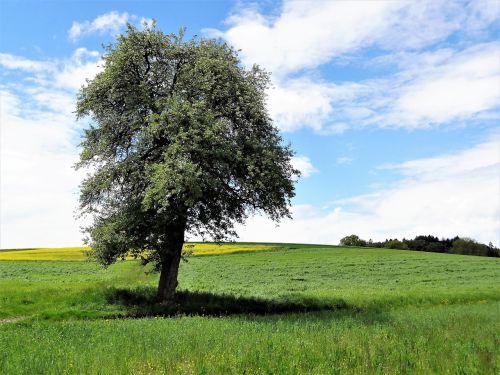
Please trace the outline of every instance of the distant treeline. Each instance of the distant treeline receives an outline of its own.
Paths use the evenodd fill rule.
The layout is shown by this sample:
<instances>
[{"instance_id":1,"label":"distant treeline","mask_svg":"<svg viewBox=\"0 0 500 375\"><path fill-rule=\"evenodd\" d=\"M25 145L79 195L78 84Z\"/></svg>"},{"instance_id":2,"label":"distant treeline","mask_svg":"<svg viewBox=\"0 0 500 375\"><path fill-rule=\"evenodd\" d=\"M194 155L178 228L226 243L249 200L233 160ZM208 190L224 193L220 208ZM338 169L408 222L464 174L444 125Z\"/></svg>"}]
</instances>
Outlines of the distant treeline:
<instances>
[{"instance_id":1,"label":"distant treeline","mask_svg":"<svg viewBox=\"0 0 500 375\"><path fill-rule=\"evenodd\" d=\"M354 246L367 247L397 249L444 253L496 257L500 257L500 249L494 246L491 242L487 245L478 242L469 238L461 238L457 236L451 239L440 239L431 235L423 235L417 236L413 239L407 239L403 238L401 241L397 239L387 239L381 242L375 242L371 240L366 241L353 234L345 237L340 240L340 245L345 246Z\"/></svg>"}]
</instances>

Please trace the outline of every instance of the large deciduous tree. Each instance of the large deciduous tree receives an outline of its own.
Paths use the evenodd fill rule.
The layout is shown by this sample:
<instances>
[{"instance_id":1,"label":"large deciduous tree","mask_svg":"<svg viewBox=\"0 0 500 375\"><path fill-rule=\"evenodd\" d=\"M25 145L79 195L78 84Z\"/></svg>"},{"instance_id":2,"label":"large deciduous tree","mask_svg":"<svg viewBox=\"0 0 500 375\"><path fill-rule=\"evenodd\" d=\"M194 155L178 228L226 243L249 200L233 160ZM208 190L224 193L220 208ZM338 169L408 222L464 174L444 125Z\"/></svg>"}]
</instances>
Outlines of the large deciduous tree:
<instances>
[{"instance_id":1,"label":"large deciduous tree","mask_svg":"<svg viewBox=\"0 0 500 375\"><path fill-rule=\"evenodd\" d=\"M158 300L167 303L174 298L185 233L193 233L221 241L234 235L234 224L243 222L251 212L263 212L275 220L289 216L290 199L294 194L294 176L299 173L290 165L293 153L289 146L285 146L265 107L265 91L269 83L268 75L257 66L247 70L242 66L235 50L220 40L194 38L184 42L182 33L166 35L152 26L140 31L131 26L114 44L107 46L103 57L104 69L80 90L77 102L77 118L90 117L90 127L84 131L78 168L85 168L90 172L81 184L80 205L82 214L92 216L93 222L86 230L93 257L106 266L129 254L139 257L146 263L152 262L160 273Z\"/></svg>"}]
</instances>

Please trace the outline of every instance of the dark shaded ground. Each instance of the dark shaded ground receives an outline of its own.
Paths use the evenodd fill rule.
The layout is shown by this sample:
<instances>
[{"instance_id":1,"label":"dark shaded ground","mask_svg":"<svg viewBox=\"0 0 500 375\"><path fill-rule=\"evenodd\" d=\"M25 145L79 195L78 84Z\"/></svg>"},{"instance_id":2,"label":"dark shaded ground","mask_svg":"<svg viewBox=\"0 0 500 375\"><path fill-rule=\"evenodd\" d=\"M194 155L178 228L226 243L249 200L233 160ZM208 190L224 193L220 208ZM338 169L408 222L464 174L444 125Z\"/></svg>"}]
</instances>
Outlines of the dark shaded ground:
<instances>
[{"instance_id":1,"label":"dark shaded ground","mask_svg":"<svg viewBox=\"0 0 500 375\"><path fill-rule=\"evenodd\" d=\"M287 300L271 300L256 298L242 297L204 292L181 291L177 293L175 302L170 305L158 304L156 300L156 289L142 287L134 289L111 289L106 295L107 302L111 304L120 304L126 308L128 317L168 316L183 315L222 316L241 314L260 315L293 313L347 309L349 307L345 301L341 300L326 303L315 299L303 299L299 301Z\"/></svg>"}]
</instances>

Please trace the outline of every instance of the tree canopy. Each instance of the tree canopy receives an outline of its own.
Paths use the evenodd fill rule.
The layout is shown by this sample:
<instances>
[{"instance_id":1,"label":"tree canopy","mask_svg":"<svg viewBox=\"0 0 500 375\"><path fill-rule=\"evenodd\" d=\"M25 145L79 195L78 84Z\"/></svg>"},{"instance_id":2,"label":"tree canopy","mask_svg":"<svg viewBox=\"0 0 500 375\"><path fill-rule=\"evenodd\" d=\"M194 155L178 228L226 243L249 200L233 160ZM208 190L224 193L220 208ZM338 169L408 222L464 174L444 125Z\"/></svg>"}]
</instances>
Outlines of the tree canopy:
<instances>
[{"instance_id":1,"label":"tree canopy","mask_svg":"<svg viewBox=\"0 0 500 375\"><path fill-rule=\"evenodd\" d=\"M107 46L103 57L104 69L80 90L77 102L77 118L89 117L91 125L84 131L78 168L85 168L90 172L81 184L80 205L82 214L92 216L93 222L86 230L93 257L106 266L130 253L141 258L144 263L152 262L161 273L158 294L160 300L165 302L173 299L177 281L177 274L185 233L208 236L218 242L234 235L234 223L243 223L251 212L263 212L275 220L290 216L289 205L294 193L294 179L299 173L290 165L293 152L289 145L284 144L266 109L266 90L269 85L269 75L257 66L247 69L243 67L235 50L219 40L195 38L184 41L182 31L178 34L164 34L154 26L139 30L129 25L126 33L118 37L116 43Z\"/></svg>"}]
</instances>

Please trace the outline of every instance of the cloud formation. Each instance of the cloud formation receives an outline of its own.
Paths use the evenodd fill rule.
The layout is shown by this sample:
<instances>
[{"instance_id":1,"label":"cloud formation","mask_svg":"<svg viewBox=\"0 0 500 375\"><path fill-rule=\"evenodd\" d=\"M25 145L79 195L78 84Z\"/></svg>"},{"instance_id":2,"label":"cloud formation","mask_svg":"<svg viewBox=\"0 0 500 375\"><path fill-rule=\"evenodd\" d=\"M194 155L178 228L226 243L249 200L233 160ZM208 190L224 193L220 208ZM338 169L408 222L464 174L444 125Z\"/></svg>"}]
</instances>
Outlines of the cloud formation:
<instances>
[{"instance_id":1,"label":"cloud formation","mask_svg":"<svg viewBox=\"0 0 500 375\"><path fill-rule=\"evenodd\" d=\"M78 185L83 176L72 168L78 157L77 145L82 124L76 123L74 115L76 90L100 70L99 63L100 59L98 53L78 48L70 58L61 60L34 61L7 54L0 55L0 65L5 69L4 74L12 74L19 70L23 71L23 80L0 85L0 119L2 136L0 140L1 165L0 170L1 189L0 202L0 220L2 224L0 231L0 248L77 245L81 243L81 236L78 222L73 219L78 200Z\"/></svg>"},{"instance_id":2,"label":"cloud formation","mask_svg":"<svg viewBox=\"0 0 500 375\"><path fill-rule=\"evenodd\" d=\"M282 130L294 131L302 127L308 127L320 134L340 133L349 128L369 126L415 129L452 123L456 125L464 121L471 122L478 118L498 118L500 90L498 79L500 72L500 44L496 42L478 44L462 50L455 50L447 48L425 53L402 53L375 60L374 63L385 66L396 63L400 66L398 72L387 77L366 79L355 82L334 83L305 76L287 79L277 83L270 89L268 102L271 115Z\"/></svg>"},{"instance_id":3,"label":"cloud formation","mask_svg":"<svg viewBox=\"0 0 500 375\"><path fill-rule=\"evenodd\" d=\"M278 228L268 219L261 217L255 217L249 220L247 224L238 228L241 241L277 241L337 244L342 237L355 233L366 239L382 240L388 237L408 238L423 234L430 234L440 237L467 236L486 243L491 241L498 246L500 242L500 181L498 177L498 171L500 167L500 136L497 134L488 140L473 147L459 152L405 162L397 165L383 166L400 172L401 178L392 186L385 187L368 194L350 197L333 203L334 208L324 211L309 205L294 206L294 220L284 220Z\"/></svg>"},{"instance_id":4,"label":"cloud formation","mask_svg":"<svg viewBox=\"0 0 500 375\"><path fill-rule=\"evenodd\" d=\"M1 142L1 172L2 189L0 199L1 211L0 248L43 246L63 246L74 243L79 236L78 226L73 220L73 212L76 207L76 188L81 177L70 168L76 160L73 139L77 134L70 108L61 107L55 110L47 109L44 104L37 101L38 93L33 96L21 98L5 91L0 92L2 133Z\"/></svg>"},{"instance_id":5,"label":"cloud formation","mask_svg":"<svg viewBox=\"0 0 500 375\"><path fill-rule=\"evenodd\" d=\"M120 29L124 27L131 17L127 12L120 13L115 11L113 11L100 15L91 21L84 21L82 22L74 21L68 33L70 40L76 40L82 36L94 33L102 34L107 33L118 33Z\"/></svg>"},{"instance_id":6,"label":"cloud formation","mask_svg":"<svg viewBox=\"0 0 500 375\"><path fill-rule=\"evenodd\" d=\"M467 120L472 121L477 116L498 117L500 89L498 79L500 72L499 60L500 43L482 43L462 50L444 49L429 53L401 55L397 57L404 66L396 75L385 79L368 80L360 83L358 90L348 102L340 100L345 106L340 105L340 110L334 115L345 116L345 121L354 120L359 124L386 127L419 128ZM366 114L357 118L352 114L353 109Z\"/></svg>"},{"instance_id":7,"label":"cloud formation","mask_svg":"<svg viewBox=\"0 0 500 375\"><path fill-rule=\"evenodd\" d=\"M500 3L493 1L429 1L416 2L392 1L284 1L277 14L265 15L254 5L241 7L227 19L228 29L224 31L209 29L206 34L223 38L240 50L242 59L247 66L256 62L273 73L273 87L269 90L268 102L271 115L282 130L293 131L306 126L321 134L340 133L351 127L370 126L407 128L413 129L472 119L478 116L491 116L491 111L497 109L498 97L498 73L499 44L494 42L478 43L488 27L499 20ZM369 59L367 64L397 70L376 78L344 82L322 79L319 69L330 64L348 64L356 59L361 50L372 49L377 57ZM447 39L457 35L466 36L471 42L452 45ZM447 46L438 49L440 43Z\"/></svg>"},{"instance_id":8,"label":"cloud formation","mask_svg":"<svg viewBox=\"0 0 500 375\"><path fill-rule=\"evenodd\" d=\"M229 43L242 50L243 61L249 65L257 63L276 74L281 76L299 69L312 68L327 62L332 58L341 54L349 52L365 44L372 38L373 32L379 29L394 9L400 7L397 2L367 2L362 6L351 2L329 1L314 2L300 1L284 1L281 12L277 17L263 15L254 7L243 8L228 19L229 28L226 32L209 31L213 34L224 37Z\"/></svg>"},{"instance_id":9,"label":"cloud formation","mask_svg":"<svg viewBox=\"0 0 500 375\"><path fill-rule=\"evenodd\" d=\"M311 176L314 173L318 172L318 171L313 165L309 157L305 156L296 156L292 158L291 163L294 168L300 171L301 175L302 178L306 178Z\"/></svg>"},{"instance_id":10,"label":"cloud formation","mask_svg":"<svg viewBox=\"0 0 500 375\"><path fill-rule=\"evenodd\" d=\"M24 77L21 87L51 87L51 89L59 89L73 91L77 90L85 83L87 78L92 78L102 69L99 52L91 51L85 48L78 48L73 53L71 57L67 59L41 60L31 60L18 56L4 53L0 54L0 66L9 71L21 70L29 74Z\"/></svg>"},{"instance_id":11,"label":"cloud formation","mask_svg":"<svg viewBox=\"0 0 500 375\"><path fill-rule=\"evenodd\" d=\"M5 53L0 53L0 65L8 69L16 69L34 72L37 71L43 71L49 69L50 66L47 62L35 61L27 59L22 57L9 54Z\"/></svg>"},{"instance_id":12,"label":"cloud formation","mask_svg":"<svg viewBox=\"0 0 500 375\"><path fill-rule=\"evenodd\" d=\"M90 21L87 20L82 22L74 21L68 33L70 40L75 41L84 36L94 34L102 35L103 34L117 34L129 23L135 22L139 27L145 24L151 24L152 20L134 15L131 15L126 12L109 11L110 12L97 16L94 20Z\"/></svg>"},{"instance_id":13,"label":"cloud formation","mask_svg":"<svg viewBox=\"0 0 500 375\"><path fill-rule=\"evenodd\" d=\"M418 49L443 40L456 31L481 30L489 26L498 16L498 3L490 1L445 1L427 0L415 2L387 1L374 1L366 0L353 2L345 1L283 1L280 12L277 16L263 14L254 6L242 7L227 19L229 27L226 31L207 29L207 33L224 38L231 44L242 50L242 58L247 65L257 63L279 76L302 69L314 68L342 55L355 52L362 48L375 46L388 50L397 50Z\"/></svg>"}]
</instances>

